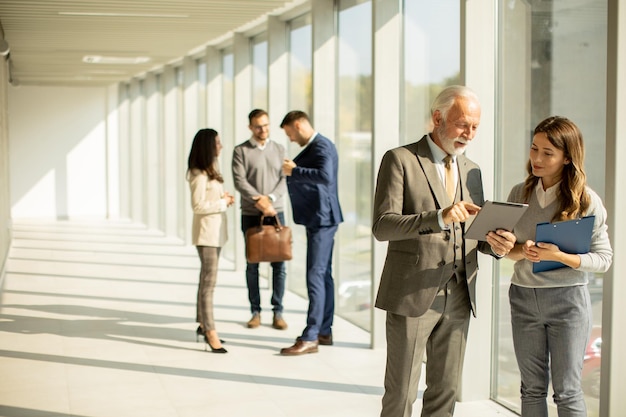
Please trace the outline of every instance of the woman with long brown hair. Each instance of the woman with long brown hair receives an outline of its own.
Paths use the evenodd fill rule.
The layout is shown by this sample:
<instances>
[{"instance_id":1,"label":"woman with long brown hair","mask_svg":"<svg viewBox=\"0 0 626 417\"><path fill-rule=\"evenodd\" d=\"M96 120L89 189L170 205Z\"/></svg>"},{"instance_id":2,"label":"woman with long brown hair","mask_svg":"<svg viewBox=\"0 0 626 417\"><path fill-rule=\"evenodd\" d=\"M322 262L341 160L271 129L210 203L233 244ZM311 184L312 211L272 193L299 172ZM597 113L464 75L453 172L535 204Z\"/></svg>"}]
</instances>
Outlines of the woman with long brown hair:
<instances>
[{"instance_id":1,"label":"woman with long brown hair","mask_svg":"<svg viewBox=\"0 0 626 417\"><path fill-rule=\"evenodd\" d=\"M223 179L218 169L217 159L222 148L218 133L212 129L201 129L195 134L188 160L187 180L190 186L193 215L192 236L192 244L196 246L201 262L197 300L196 319L199 324L197 333L202 335L213 353L228 353L224 348L215 328L213 309L213 296L217 278L217 270L220 251L227 239L227 226L226 209L234 203L234 196L223 190Z\"/></svg>"},{"instance_id":2,"label":"woman with long brown hair","mask_svg":"<svg viewBox=\"0 0 626 417\"><path fill-rule=\"evenodd\" d=\"M591 305L587 284L590 273L607 271L612 261L612 251L606 227L607 214L601 199L586 183L584 168L584 148L582 135L578 127L566 117L553 116L544 120L535 128L527 168L528 175L525 182L514 186L509 195L508 201L528 204L528 208L513 230L518 242L507 256L516 261L509 291L514 346L521 377L522 417L548 417L548 411L546 398L550 379L554 390L554 399L560 417L583 417L587 415L581 384L583 359L592 324ZM556 244L534 241L537 223L564 221L585 216L595 216L589 253L575 254L562 252ZM533 262L558 261L566 267L533 273Z\"/></svg>"}]
</instances>

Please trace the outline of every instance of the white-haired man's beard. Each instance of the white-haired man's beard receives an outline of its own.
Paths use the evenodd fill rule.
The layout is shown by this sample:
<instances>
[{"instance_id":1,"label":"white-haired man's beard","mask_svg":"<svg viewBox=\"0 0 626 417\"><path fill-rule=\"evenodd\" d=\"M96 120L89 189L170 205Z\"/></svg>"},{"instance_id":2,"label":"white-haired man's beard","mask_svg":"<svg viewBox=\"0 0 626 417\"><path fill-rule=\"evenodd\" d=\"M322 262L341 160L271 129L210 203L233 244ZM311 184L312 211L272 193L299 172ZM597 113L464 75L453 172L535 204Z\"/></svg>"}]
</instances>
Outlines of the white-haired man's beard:
<instances>
[{"instance_id":1,"label":"white-haired man's beard","mask_svg":"<svg viewBox=\"0 0 626 417\"><path fill-rule=\"evenodd\" d=\"M446 126L444 122L437 128L437 132L441 145L442 149L448 154L457 156L463 154L468 143L466 139L459 137L451 138L447 137L446 132ZM463 146L455 146L455 144L460 144Z\"/></svg>"}]
</instances>

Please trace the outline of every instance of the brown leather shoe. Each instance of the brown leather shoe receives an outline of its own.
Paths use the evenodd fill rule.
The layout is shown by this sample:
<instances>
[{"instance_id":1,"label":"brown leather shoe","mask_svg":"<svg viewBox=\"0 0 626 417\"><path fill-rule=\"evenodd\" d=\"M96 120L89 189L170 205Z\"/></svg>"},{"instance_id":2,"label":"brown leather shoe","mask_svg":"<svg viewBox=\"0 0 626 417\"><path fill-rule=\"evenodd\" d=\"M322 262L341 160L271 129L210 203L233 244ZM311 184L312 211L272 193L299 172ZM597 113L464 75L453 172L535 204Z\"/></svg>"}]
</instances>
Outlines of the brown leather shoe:
<instances>
[{"instance_id":1,"label":"brown leather shoe","mask_svg":"<svg viewBox=\"0 0 626 417\"><path fill-rule=\"evenodd\" d=\"M319 334L318 337L318 341L319 345L333 345L333 341L332 334L327 335L323 335Z\"/></svg>"},{"instance_id":2,"label":"brown leather shoe","mask_svg":"<svg viewBox=\"0 0 626 417\"><path fill-rule=\"evenodd\" d=\"M280 314L275 314L273 318L273 321L272 326L274 329L283 330L287 329L288 326L285 320L284 320Z\"/></svg>"},{"instance_id":3,"label":"brown leather shoe","mask_svg":"<svg viewBox=\"0 0 626 417\"><path fill-rule=\"evenodd\" d=\"M252 317L247 323L247 327L250 328L256 328L260 326L261 322L260 313L254 313Z\"/></svg>"},{"instance_id":4,"label":"brown leather shoe","mask_svg":"<svg viewBox=\"0 0 626 417\"><path fill-rule=\"evenodd\" d=\"M292 356L318 352L318 340L310 341L305 341L297 339L295 344L290 347L281 349L280 354L286 356Z\"/></svg>"}]
</instances>

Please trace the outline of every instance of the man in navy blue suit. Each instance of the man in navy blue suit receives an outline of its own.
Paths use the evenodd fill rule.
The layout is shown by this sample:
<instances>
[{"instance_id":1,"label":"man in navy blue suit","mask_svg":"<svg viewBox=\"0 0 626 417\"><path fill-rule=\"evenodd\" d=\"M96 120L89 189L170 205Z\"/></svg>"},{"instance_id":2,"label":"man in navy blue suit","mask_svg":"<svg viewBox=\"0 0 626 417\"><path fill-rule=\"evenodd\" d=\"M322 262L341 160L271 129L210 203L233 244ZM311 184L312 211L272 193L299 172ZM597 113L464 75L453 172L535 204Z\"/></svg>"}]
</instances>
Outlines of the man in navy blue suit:
<instances>
[{"instance_id":1,"label":"man in navy blue suit","mask_svg":"<svg viewBox=\"0 0 626 417\"><path fill-rule=\"evenodd\" d=\"M335 144L314 130L306 113L299 111L291 111L284 117L281 126L291 141L305 148L292 160L284 159L283 172L287 178L287 185L292 205L294 223L305 225L307 237L307 265L306 280L309 303L306 327L293 346L281 349L281 355L298 355L318 352L318 345L332 345L332 327L334 312L334 282L332 276L332 257L335 233L343 219L338 197L337 177L338 173L338 156Z\"/></svg>"}]
</instances>

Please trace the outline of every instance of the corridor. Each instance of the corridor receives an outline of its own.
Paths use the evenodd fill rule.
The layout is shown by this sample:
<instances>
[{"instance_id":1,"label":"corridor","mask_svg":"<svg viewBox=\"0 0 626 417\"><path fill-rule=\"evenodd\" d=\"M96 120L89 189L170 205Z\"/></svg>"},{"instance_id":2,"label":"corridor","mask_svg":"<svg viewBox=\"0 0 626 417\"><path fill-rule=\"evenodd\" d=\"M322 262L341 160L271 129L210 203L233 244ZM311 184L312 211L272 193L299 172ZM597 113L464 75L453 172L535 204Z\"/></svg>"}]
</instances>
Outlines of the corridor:
<instances>
[{"instance_id":1,"label":"corridor","mask_svg":"<svg viewBox=\"0 0 626 417\"><path fill-rule=\"evenodd\" d=\"M262 327L252 330L245 327L249 314L243 273L237 273L222 259L215 297L217 326L229 354L221 355L206 352L203 343L196 342L195 303L199 263L195 249L138 225L122 222L18 222L13 223L13 241L0 289L0 417L201 417L214 416L237 417L374 417L379 415L385 361L383 349L369 350L369 334L337 316L334 328L335 346L320 346L320 353L298 357L280 357L278 349L292 344L304 326L307 302L290 292L285 295L285 318L291 327L285 331L272 330L267 283L262 294L264 313ZM490 401L458 403L456 417L476 417L515 416ZM413 414L419 415L419 400Z\"/></svg>"}]
</instances>

